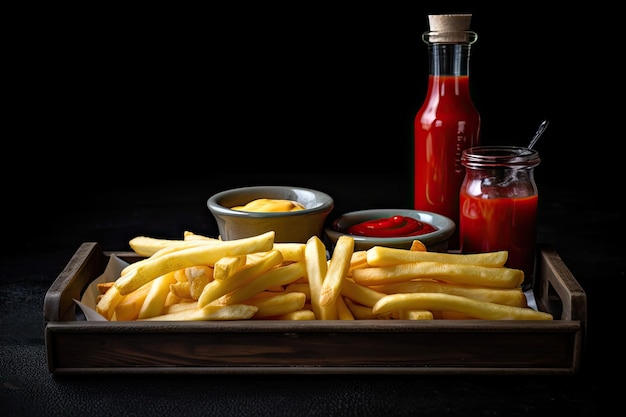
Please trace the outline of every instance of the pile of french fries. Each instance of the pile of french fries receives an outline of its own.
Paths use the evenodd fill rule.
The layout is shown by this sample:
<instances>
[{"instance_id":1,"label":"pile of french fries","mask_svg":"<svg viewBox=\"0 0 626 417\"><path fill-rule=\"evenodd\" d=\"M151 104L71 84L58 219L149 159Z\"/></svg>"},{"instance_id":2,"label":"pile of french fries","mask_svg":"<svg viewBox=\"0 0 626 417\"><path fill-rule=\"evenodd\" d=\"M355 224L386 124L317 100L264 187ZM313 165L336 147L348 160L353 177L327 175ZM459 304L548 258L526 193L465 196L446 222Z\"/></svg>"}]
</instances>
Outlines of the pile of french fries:
<instances>
[{"instance_id":1,"label":"pile of french fries","mask_svg":"<svg viewBox=\"0 0 626 417\"><path fill-rule=\"evenodd\" d=\"M348 236L340 236L329 260L325 244L315 235L305 243L277 243L273 231L243 239L224 241L185 231L180 241L139 236L130 240L130 247L144 258L125 267L116 281L99 284L100 293L95 310L110 321L147 320L175 321L184 320L350 320L383 319L420 320L447 319L529 320L553 320L552 315L529 307L521 286L524 271L504 267L509 253L502 251L468 255L430 252L417 239L409 250L377 246L365 251L354 251L354 239Z\"/></svg>"}]
</instances>

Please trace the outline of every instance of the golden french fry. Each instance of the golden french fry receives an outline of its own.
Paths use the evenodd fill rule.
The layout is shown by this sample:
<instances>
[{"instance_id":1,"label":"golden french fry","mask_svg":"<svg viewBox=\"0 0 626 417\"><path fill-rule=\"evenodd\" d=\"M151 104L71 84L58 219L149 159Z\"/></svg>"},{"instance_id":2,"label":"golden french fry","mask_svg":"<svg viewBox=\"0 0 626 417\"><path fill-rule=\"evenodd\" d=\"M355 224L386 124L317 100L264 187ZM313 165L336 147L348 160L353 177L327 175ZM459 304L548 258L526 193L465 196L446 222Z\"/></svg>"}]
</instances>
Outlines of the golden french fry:
<instances>
[{"instance_id":1,"label":"golden french fry","mask_svg":"<svg viewBox=\"0 0 626 417\"><path fill-rule=\"evenodd\" d=\"M191 283L187 281L182 282L177 282L170 284L169 291L173 294L181 298L187 298L191 299Z\"/></svg>"},{"instance_id":2,"label":"golden french fry","mask_svg":"<svg viewBox=\"0 0 626 417\"><path fill-rule=\"evenodd\" d=\"M244 255L231 256L227 256L223 257L215 262L214 267L214 279L219 280L223 280L227 279L235 272L246 264L247 260L247 255L243 254Z\"/></svg>"},{"instance_id":3,"label":"golden french fry","mask_svg":"<svg viewBox=\"0 0 626 417\"><path fill-rule=\"evenodd\" d=\"M369 266L367 263L367 251L363 250L359 250L361 251L355 251L352 255L350 261L350 265L348 275L350 274L353 269L361 268Z\"/></svg>"},{"instance_id":4,"label":"golden french fry","mask_svg":"<svg viewBox=\"0 0 626 417\"><path fill-rule=\"evenodd\" d=\"M520 287L508 289L509 288L491 288L483 286L477 286L429 281L407 281L401 282L367 287L385 294L402 293L427 292L436 293L444 293L463 296L482 301L495 302L493 303L522 307L528 307L526 296Z\"/></svg>"},{"instance_id":5,"label":"golden french fry","mask_svg":"<svg viewBox=\"0 0 626 417\"><path fill-rule=\"evenodd\" d=\"M199 307L203 307L243 285L246 284L265 272L282 263L282 254L278 251L273 249L260 255L253 260L248 262L238 270L229 278L225 280L214 280L206 284L198 300Z\"/></svg>"},{"instance_id":6,"label":"golden french fry","mask_svg":"<svg viewBox=\"0 0 626 417\"><path fill-rule=\"evenodd\" d=\"M173 293L172 294L171 287L166 297L163 308L165 309L172 305L182 303L184 299Z\"/></svg>"},{"instance_id":7,"label":"golden french fry","mask_svg":"<svg viewBox=\"0 0 626 417\"><path fill-rule=\"evenodd\" d=\"M204 288L207 284L213 280L213 268L203 265L197 265L199 266L188 267L183 270L190 284L190 295L192 299L197 300L201 294Z\"/></svg>"},{"instance_id":8,"label":"golden french fry","mask_svg":"<svg viewBox=\"0 0 626 417\"><path fill-rule=\"evenodd\" d=\"M306 241L305 254L308 284L309 286L311 307L317 318L321 320L326 319L335 319L336 315L332 314L335 310L334 305L330 311L322 312L323 308L320 304L320 297L322 289L323 280L326 275L328 267L326 256L326 248L320 238L314 235Z\"/></svg>"},{"instance_id":9,"label":"golden french fry","mask_svg":"<svg viewBox=\"0 0 626 417\"><path fill-rule=\"evenodd\" d=\"M282 253L284 262L297 262L305 260L305 248L306 244L304 243L274 242L274 249L278 250Z\"/></svg>"},{"instance_id":10,"label":"golden french fry","mask_svg":"<svg viewBox=\"0 0 626 417\"><path fill-rule=\"evenodd\" d=\"M468 284L499 288L515 288L520 286L523 281L524 275L523 270L503 267L488 267L476 265L443 263L439 262L422 261L388 266L357 269L352 272L352 277L355 282L367 286L387 284L421 278L425 278L460 284Z\"/></svg>"},{"instance_id":11,"label":"golden french fry","mask_svg":"<svg viewBox=\"0 0 626 417\"><path fill-rule=\"evenodd\" d=\"M376 315L372 312L372 307L364 306L354 302L348 298L344 298L344 302L352 314L355 320L368 320L377 319Z\"/></svg>"},{"instance_id":12,"label":"golden french fry","mask_svg":"<svg viewBox=\"0 0 626 417\"><path fill-rule=\"evenodd\" d=\"M349 270L351 257L354 251L354 238L346 235L341 235L337 240L330 261L326 275L323 280L319 304L323 307L327 307L336 304L336 300L341 294L341 288ZM360 270L357 268L353 273Z\"/></svg>"},{"instance_id":13,"label":"golden french fry","mask_svg":"<svg viewBox=\"0 0 626 417\"><path fill-rule=\"evenodd\" d=\"M169 292L170 285L176 283L173 272L170 272L154 279L138 314L138 319L143 319L154 316L161 315L166 298Z\"/></svg>"},{"instance_id":14,"label":"golden french fry","mask_svg":"<svg viewBox=\"0 0 626 417\"><path fill-rule=\"evenodd\" d=\"M126 321L135 320L138 318L141 308L154 281L146 284L138 289L127 295L119 302L115 308L115 321Z\"/></svg>"},{"instance_id":15,"label":"golden french fry","mask_svg":"<svg viewBox=\"0 0 626 417\"><path fill-rule=\"evenodd\" d=\"M160 256L183 248L208 243L206 242L202 242L192 241L160 239L143 236L137 236L129 241L129 246L138 254L145 257Z\"/></svg>"},{"instance_id":16,"label":"golden french fry","mask_svg":"<svg viewBox=\"0 0 626 417\"><path fill-rule=\"evenodd\" d=\"M347 305L345 299L341 296L337 298L336 308L337 314L337 319L340 320L355 320L355 318L351 311Z\"/></svg>"},{"instance_id":17,"label":"golden french fry","mask_svg":"<svg viewBox=\"0 0 626 417\"><path fill-rule=\"evenodd\" d=\"M475 300L466 297L448 294L438 293L405 293L387 295L379 300L372 309L373 313L378 314L388 313L394 311L410 309L425 310L448 311L455 311L473 317L480 319L495 320L552 320L553 316L548 313L537 311L531 308L516 307Z\"/></svg>"},{"instance_id":18,"label":"golden french fry","mask_svg":"<svg viewBox=\"0 0 626 417\"><path fill-rule=\"evenodd\" d=\"M101 296L96 305L96 311L108 320L111 320L115 312L116 306L121 302L124 297L119 291L116 286L113 286L108 289L106 293Z\"/></svg>"},{"instance_id":19,"label":"golden french fry","mask_svg":"<svg viewBox=\"0 0 626 417\"><path fill-rule=\"evenodd\" d=\"M313 311L308 309L299 310L267 318L267 319L284 320L314 320L316 319L315 315Z\"/></svg>"},{"instance_id":20,"label":"golden french fry","mask_svg":"<svg viewBox=\"0 0 626 417\"><path fill-rule=\"evenodd\" d=\"M434 316L432 312L428 310L399 310L399 319L406 320L433 320Z\"/></svg>"},{"instance_id":21,"label":"golden french fry","mask_svg":"<svg viewBox=\"0 0 626 417\"><path fill-rule=\"evenodd\" d=\"M122 295L128 294L148 282L161 275L191 266L200 265L212 265L222 257L259 252L268 251L273 248L275 232L271 231L256 236L228 241L221 241L217 243L199 245L186 248L154 258L148 258L148 262L136 267L126 274L122 275L116 282L115 286Z\"/></svg>"},{"instance_id":22,"label":"golden french fry","mask_svg":"<svg viewBox=\"0 0 626 417\"><path fill-rule=\"evenodd\" d=\"M198 304L196 300L188 299L181 299L181 301L177 303L164 306L162 313L162 315L180 312L180 311L192 309L198 309Z\"/></svg>"},{"instance_id":23,"label":"golden french fry","mask_svg":"<svg viewBox=\"0 0 626 417\"><path fill-rule=\"evenodd\" d=\"M427 248L421 241L417 240L413 240L413 241L410 248L408 249L411 251L419 251L423 252L427 251Z\"/></svg>"},{"instance_id":24,"label":"golden french fry","mask_svg":"<svg viewBox=\"0 0 626 417\"><path fill-rule=\"evenodd\" d=\"M183 240L200 240L219 241L221 240L217 239L202 235L194 233L190 231L184 231L183 236Z\"/></svg>"},{"instance_id":25,"label":"golden french fry","mask_svg":"<svg viewBox=\"0 0 626 417\"><path fill-rule=\"evenodd\" d=\"M97 288L100 294L104 294L116 283L113 281L110 281L108 282L97 283L96 285L96 289Z\"/></svg>"},{"instance_id":26,"label":"golden french fry","mask_svg":"<svg viewBox=\"0 0 626 417\"><path fill-rule=\"evenodd\" d=\"M304 293L293 292L289 293L284 293L267 297L255 298L247 300L245 304L253 305L259 308L253 316L256 319L271 317L285 314L297 311L303 309L306 300L306 296Z\"/></svg>"},{"instance_id":27,"label":"golden french fry","mask_svg":"<svg viewBox=\"0 0 626 417\"><path fill-rule=\"evenodd\" d=\"M386 293L380 292L369 287L357 283L347 278L342 285L341 294L346 297L359 304L366 306L371 307L381 298L387 295Z\"/></svg>"},{"instance_id":28,"label":"golden french fry","mask_svg":"<svg viewBox=\"0 0 626 417\"><path fill-rule=\"evenodd\" d=\"M499 251L475 254L442 253L438 252L416 251L380 246L376 246L367 250L367 264L378 267L427 261L441 263L474 265L488 267L503 267L508 258L508 251Z\"/></svg>"},{"instance_id":29,"label":"golden french fry","mask_svg":"<svg viewBox=\"0 0 626 417\"><path fill-rule=\"evenodd\" d=\"M288 284L287 284L284 289L285 292L300 292L304 293L307 297L307 302L311 302L311 298L310 285L307 283L301 283L293 282Z\"/></svg>"},{"instance_id":30,"label":"golden french fry","mask_svg":"<svg viewBox=\"0 0 626 417\"><path fill-rule=\"evenodd\" d=\"M459 312L453 311L439 311L438 313L438 317L439 319L450 320L477 320L477 318L469 316L469 315Z\"/></svg>"},{"instance_id":31,"label":"golden french fry","mask_svg":"<svg viewBox=\"0 0 626 417\"><path fill-rule=\"evenodd\" d=\"M274 287L290 284L302 276L306 274L306 270L305 261L291 263L283 266L277 266L262 273L252 280L242 285L236 289L220 297L217 303L225 305L241 303L251 298L257 294Z\"/></svg>"},{"instance_id":32,"label":"golden french fry","mask_svg":"<svg viewBox=\"0 0 626 417\"><path fill-rule=\"evenodd\" d=\"M162 321L209 320L243 320L252 318L258 308L256 306L244 304L239 304L235 305L223 306L210 305L200 308L190 308L168 314L164 314L140 320Z\"/></svg>"}]
</instances>

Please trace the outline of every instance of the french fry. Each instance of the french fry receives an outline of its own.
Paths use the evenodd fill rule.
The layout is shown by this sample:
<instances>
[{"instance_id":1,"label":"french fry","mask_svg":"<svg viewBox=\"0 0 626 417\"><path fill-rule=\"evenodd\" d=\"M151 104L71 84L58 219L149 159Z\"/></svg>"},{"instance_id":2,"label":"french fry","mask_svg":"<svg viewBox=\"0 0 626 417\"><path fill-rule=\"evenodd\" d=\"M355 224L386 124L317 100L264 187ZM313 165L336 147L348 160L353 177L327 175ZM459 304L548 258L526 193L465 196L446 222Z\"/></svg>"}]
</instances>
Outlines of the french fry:
<instances>
[{"instance_id":1,"label":"french fry","mask_svg":"<svg viewBox=\"0 0 626 417\"><path fill-rule=\"evenodd\" d=\"M267 318L267 319L284 320L315 320L316 318L314 312L311 310L305 309L301 309L303 310L299 310Z\"/></svg>"},{"instance_id":2,"label":"french fry","mask_svg":"<svg viewBox=\"0 0 626 417\"><path fill-rule=\"evenodd\" d=\"M243 320L252 318L258 308L256 306L244 304L238 304L236 305L222 306L210 305L200 308L194 308L184 309L173 313L150 317L142 320L155 321L181 321L190 320L194 321L205 320Z\"/></svg>"},{"instance_id":3,"label":"french fry","mask_svg":"<svg viewBox=\"0 0 626 417\"><path fill-rule=\"evenodd\" d=\"M223 257L215 262L214 267L214 271L213 275L215 280L223 280L227 279L235 272L246 264L247 260L247 255L243 254L244 255L228 256Z\"/></svg>"},{"instance_id":4,"label":"french fry","mask_svg":"<svg viewBox=\"0 0 626 417\"><path fill-rule=\"evenodd\" d=\"M192 299L197 300L201 294L204 288L207 284L213 280L213 268L205 265L196 265L198 266L188 267L183 270L190 284L190 295Z\"/></svg>"},{"instance_id":5,"label":"french fry","mask_svg":"<svg viewBox=\"0 0 626 417\"><path fill-rule=\"evenodd\" d=\"M462 313L466 315L480 319L493 320L552 320L553 316L551 314L528 308L509 306L482 301L474 300L466 297L455 295L439 293L408 293L387 295L379 300L372 309L374 314L382 314L400 310L407 310L416 309L420 310L451 311Z\"/></svg>"},{"instance_id":6,"label":"french fry","mask_svg":"<svg viewBox=\"0 0 626 417\"><path fill-rule=\"evenodd\" d=\"M162 314L167 314L176 313L180 311L193 309L198 307L198 302L189 298L185 299L182 299L179 303L163 306Z\"/></svg>"},{"instance_id":7,"label":"french fry","mask_svg":"<svg viewBox=\"0 0 626 417\"><path fill-rule=\"evenodd\" d=\"M305 260L305 248L306 244L304 243L274 242L274 249L278 250L282 253L284 262L297 262Z\"/></svg>"},{"instance_id":8,"label":"french fry","mask_svg":"<svg viewBox=\"0 0 626 417\"><path fill-rule=\"evenodd\" d=\"M183 234L183 240L204 240L215 241L219 242L220 240L203 235L194 233L195 232L188 231L184 231Z\"/></svg>"},{"instance_id":9,"label":"french fry","mask_svg":"<svg viewBox=\"0 0 626 417\"><path fill-rule=\"evenodd\" d=\"M475 254L442 253L438 252L417 251L379 246L375 246L367 250L367 262L370 266L374 266L378 267L427 261L452 264L457 264L474 265L488 267L503 267L508 258L508 251L499 251Z\"/></svg>"},{"instance_id":10,"label":"french fry","mask_svg":"<svg viewBox=\"0 0 626 417\"><path fill-rule=\"evenodd\" d=\"M323 312L324 308L320 304L320 299L324 277L326 276L328 266L326 258L326 248L320 238L315 235L308 239L305 249L305 255L308 283L310 291L310 299L311 307L317 318L321 320L336 318L336 311L334 306L329 310Z\"/></svg>"},{"instance_id":11,"label":"french fry","mask_svg":"<svg viewBox=\"0 0 626 417\"><path fill-rule=\"evenodd\" d=\"M399 319L406 320L433 320L434 316L432 312L428 310L399 310Z\"/></svg>"},{"instance_id":12,"label":"french fry","mask_svg":"<svg viewBox=\"0 0 626 417\"><path fill-rule=\"evenodd\" d=\"M138 289L127 295L119 302L115 308L115 321L127 321L136 320L139 316L141 308L154 281L146 284Z\"/></svg>"},{"instance_id":13,"label":"french fry","mask_svg":"<svg viewBox=\"0 0 626 417\"><path fill-rule=\"evenodd\" d=\"M222 257L272 250L274 242L275 232L270 231L259 235L251 237L217 243L194 246L163 255L156 258L148 258L148 262L136 267L126 274L122 273L121 277L116 281L115 288L123 295L130 293L146 283L161 275L191 266L200 265L212 265Z\"/></svg>"},{"instance_id":14,"label":"french fry","mask_svg":"<svg viewBox=\"0 0 626 417\"><path fill-rule=\"evenodd\" d=\"M177 282L170 284L169 291L176 296L183 298L187 298L191 299L191 283L187 281Z\"/></svg>"},{"instance_id":15,"label":"french fry","mask_svg":"<svg viewBox=\"0 0 626 417\"><path fill-rule=\"evenodd\" d=\"M163 308L165 309L166 308L172 305L178 304L183 302L184 299L173 293L172 294L171 287L170 286L170 291L168 291L168 293L165 299Z\"/></svg>"},{"instance_id":16,"label":"french fry","mask_svg":"<svg viewBox=\"0 0 626 417\"><path fill-rule=\"evenodd\" d=\"M138 319L143 319L154 316L161 315L170 286L176 282L173 272L169 272L153 280L149 290L138 314Z\"/></svg>"},{"instance_id":17,"label":"french fry","mask_svg":"<svg viewBox=\"0 0 626 417\"><path fill-rule=\"evenodd\" d=\"M355 251L352 255L350 261L350 265L348 275L350 275L351 271L354 269L370 266L367 263L367 251L361 250L359 251Z\"/></svg>"},{"instance_id":18,"label":"french fry","mask_svg":"<svg viewBox=\"0 0 626 417\"><path fill-rule=\"evenodd\" d=\"M364 306L354 302L348 298L344 298L344 302L352 314L355 320L368 320L377 319L376 315L372 312L372 307Z\"/></svg>"},{"instance_id":19,"label":"french fry","mask_svg":"<svg viewBox=\"0 0 626 417\"><path fill-rule=\"evenodd\" d=\"M111 281L107 282L97 283L96 286L100 294L105 294L108 289L116 283L114 281Z\"/></svg>"},{"instance_id":20,"label":"french fry","mask_svg":"<svg viewBox=\"0 0 626 417\"><path fill-rule=\"evenodd\" d=\"M233 274L229 279L223 280L213 280L206 285L198 299L199 307L204 307L224 295L251 281L265 272L282 263L282 254L278 251L273 249L255 258L255 260L247 263Z\"/></svg>"},{"instance_id":21,"label":"french fry","mask_svg":"<svg viewBox=\"0 0 626 417\"><path fill-rule=\"evenodd\" d=\"M341 296L337 298L336 308L337 314L337 319L340 320L355 320L355 318L351 311L347 305L345 299Z\"/></svg>"},{"instance_id":22,"label":"french fry","mask_svg":"<svg viewBox=\"0 0 626 417\"><path fill-rule=\"evenodd\" d=\"M145 236L137 236L129 241L129 246L138 254L142 256L149 257L156 255L159 256L179 249L201 244L208 243L203 241L199 242L195 241L189 242L190 241L153 238Z\"/></svg>"},{"instance_id":23,"label":"french fry","mask_svg":"<svg viewBox=\"0 0 626 417\"><path fill-rule=\"evenodd\" d=\"M365 306L372 307L381 298L387 295L387 294L356 283L352 280L346 279L342 286L341 294L355 302Z\"/></svg>"},{"instance_id":24,"label":"french fry","mask_svg":"<svg viewBox=\"0 0 626 417\"><path fill-rule=\"evenodd\" d=\"M354 238L346 235L342 235L337 240L330 261L326 275L323 280L319 304L323 307L327 307L335 304L337 299L341 293L341 288L349 270L351 257L354 251ZM356 268L353 273L360 270Z\"/></svg>"},{"instance_id":25,"label":"french fry","mask_svg":"<svg viewBox=\"0 0 626 417\"><path fill-rule=\"evenodd\" d=\"M427 251L427 247L420 241L418 240L413 240L409 250L412 251L419 251L423 252Z\"/></svg>"},{"instance_id":26,"label":"french fry","mask_svg":"<svg viewBox=\"0 0 626 417\"><path fill-rule=\"evenodd\" d=\"M247 300L245 304L253 305L259 308L252 318L256 319L265 318L294 312L303 309L306 300L306 296L304 293L292 292L275 295L268 297L255 298Z\"/></svg>"},{"instance_id":27,"label":"french fry","mask_svg":"<svg viewBox=\"0 0 626 417\"><path fill-rule=\"evenodd\" d=\"M176 313L185 310L194 309L198 309L198 305L197 301L190 299L183 299L178 303L164 306L162 313L163 315L167 314Z\"/></svg>"},{"instance_id":28,"label":"french fry","mask_svg":"<svg viewBox=\"0 0 626 417\"><path fill-rule=\"evenodd\" d=\"M225 305L242 303L257 294L275 286L280 286L289 284L306 274L306 270L305 261L291 263L283 266L278 266L258 275L255 279L220 297L217 303Z\"/></svg>"},{"instance_id":29,"label":"french fry","mask_svg":"<svg viewBox=\"0 0 626 417\"><path fill-rule=\"evenodd\" d=\"M116 306L121 302L124 297L119 291L116 286L112 286L101 297L96 305L96 311L103 316L106 320L111 320L115 312Z\"/></svg>"},{"instance_id":30,"label":"french fry","mask_svg":"<svg viewBox=\"0 0 626 417\"><path fill-rule=\"evenodd\" d=\"M515 288L520 286L523 281L524 275L523 270L503 267L489 267L465 264L455 264L426 261L407 263L388 266L357 269L352 272L352 277L355 282L366 286L386 284L411 280L421 278L426 278L461 284L479 285L497 288Z\"/></svg>"},{"instance_id":31,"label":"french fry","mask_svg":"<svg viewBox=\"0 0 626 417\"><path fill-rule=\"evenodd\" d=\"M311 302L311 298L310 285L307 283L301 283L293 282L288 284L287 284L284 289L285 292L300 292L304 293L307 297L307 302Z\"/></svg>"},{"instance_id":32,"label":"french fry","mask_svg":"<svg viewBox=\"0 0 626 417\"><path fill-rule=\"evenodd\" d=\"M477 300L520 307L528 307L526 296L520 287L508 289L447 283L430 281L408 281L389 284L367 287L385 294L402 293L430 292L435 293L444 293L463 296Z\"/></svg>"}]
</instances>

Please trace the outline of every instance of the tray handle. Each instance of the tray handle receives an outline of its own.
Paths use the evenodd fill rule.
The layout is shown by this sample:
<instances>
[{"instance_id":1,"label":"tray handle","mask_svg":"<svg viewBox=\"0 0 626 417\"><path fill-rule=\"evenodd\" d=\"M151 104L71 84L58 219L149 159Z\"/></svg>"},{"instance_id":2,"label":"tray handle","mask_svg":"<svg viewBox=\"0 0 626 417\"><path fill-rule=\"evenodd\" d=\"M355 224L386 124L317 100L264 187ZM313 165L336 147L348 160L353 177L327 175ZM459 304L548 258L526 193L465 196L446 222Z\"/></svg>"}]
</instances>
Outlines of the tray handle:
<instances>
[{"instance_id":1,"label":"tray handle","mask_svg":"<svg viewBox=\"0 0 626 417\"><path fill-rule=\"evenodd\" d=\"M69 262L53 283L47 292L44 299L44 320L46 324L51 321L71 321L76 320L74 299L80 300L85 289L93 279L101 274L105 270L108 258L103 252L99 244L94 242L86 242L81 244Z\"/></svg>"},{"instance_id":2,"label":"tray handle","mask_svg":"<svg viewBox=\"0 0 626 417\"><path fill-rule=\"evenodd\" d=\"M542 277L535 289L535 295L540 307L546 311L552 311L555 300L560 299L561 307L561 320L576 320L581 322L584 329L586 327L587 319L587 306L586 293L574 277L554 248L549 244L540 245L540 249L538 253L537 272L537 276Z\"/></svg>"}]
</instances>

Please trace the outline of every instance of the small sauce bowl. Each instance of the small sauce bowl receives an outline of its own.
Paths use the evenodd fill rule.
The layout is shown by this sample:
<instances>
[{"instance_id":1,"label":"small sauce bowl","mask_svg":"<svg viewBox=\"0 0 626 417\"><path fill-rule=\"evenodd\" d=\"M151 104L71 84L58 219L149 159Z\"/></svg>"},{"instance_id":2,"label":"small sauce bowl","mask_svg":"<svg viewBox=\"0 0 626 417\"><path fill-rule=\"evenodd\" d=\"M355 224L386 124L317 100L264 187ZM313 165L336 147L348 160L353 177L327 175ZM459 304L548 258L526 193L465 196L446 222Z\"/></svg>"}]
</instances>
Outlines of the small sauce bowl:
<instances>
[{"instance_id":1,"label":"small sauce bowl","mask_svg":"<svg viewBox=\"0 0 626 417\"><path fill-rule=\"evenodd\" d=\"M347 235L353 238L355 243L355 250L366 250L374 246L382 246L409 250L414 240L419 240L425 245L428 251L444 252L448 251L448 242L456 227L455 223L447 217L436 213L421 210L403 209L371 209L349 212L341 215L333 221L331 225L325 228L325 233L333 248L340 236ZM394 217L399 216L408 217L433 226L435 231L415 236L381 237L376 237L353 235L346 231L352 226L367 221Z\"/></svg>"}]
</instances>

